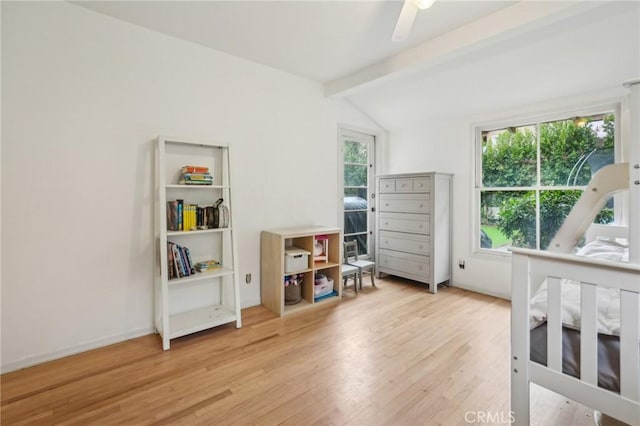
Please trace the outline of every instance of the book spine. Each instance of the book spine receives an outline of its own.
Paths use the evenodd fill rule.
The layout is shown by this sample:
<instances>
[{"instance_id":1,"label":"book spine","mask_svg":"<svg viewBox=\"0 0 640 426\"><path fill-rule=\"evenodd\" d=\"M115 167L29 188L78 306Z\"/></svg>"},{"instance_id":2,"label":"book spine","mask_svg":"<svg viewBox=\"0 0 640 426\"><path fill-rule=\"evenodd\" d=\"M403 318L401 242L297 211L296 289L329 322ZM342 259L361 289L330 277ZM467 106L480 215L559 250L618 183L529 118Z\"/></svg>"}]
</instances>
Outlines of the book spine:
<instances>
[{"instance_id":1,"label":"book spine","mask_svg":"<svg viewBox=\"0 0 640 426\"><path fill-rule=\"evenodd\" d=\"M197 209L197 205L193 204L192 203L190 212L191 220L190 224L191 226L190 230L196 230L197 228L197 219L196 215Z\"/></svg>"},{"instance_id":2,"label":"book spine","mask_svg":"<svg viewBox=\"0 0 640 426\"><path fill-rule=\"evenodd\" d=\"M178 251L178 247L176 244L172 243L172 249L174 256L173 255L174 261L174 266L176 271L176 275L178 278L181 277L185 276L183 271L182 268L180 258Z\"/></svg>"},{"instance_id":3,"label":"book spine","mask_svg":"<svg viewBox=\"0 0 640 426\"><path fill-rule=\"evenodd\" d=\"M186 255L185 248L181 246L179 246L179 252L185 273L185 276L190 276L191 274L191 269Z\"/></svg>"},{"instance_id":4,"label":"book spine","mask_svg":"<svg viewBox=\"0 0 640 426\"><path fill-rule=\"evenodd\" d=\"M173 259L173 252L171 247L171 243L167 243L167 251L168 261L167 265L168 269L168 279L172 279L174 278Z\"/></svg>"},{"instance_id":5,"label":"book spine","mask_svg":"<svg viewBox=\"0 0 640 426\"><path fill-rule=\"evenodd\" d=\"M178 231L178 211L177 213L178 204L176 200L167 202L167 226L168 230L173 231Z\"/></svg>"},{"instance_id":6,"label":"book spine","mask_svg":"<svg viewBox=\"0 0 640 426\"><path fill-rule=\"evenodd\" d=\"M183 209L184 205L183 204L183 200L179 199L178 201L177 199L177 209L178 225L178 229L176 230L180 231L184 230L183 225L183 219L184 221L183 214Z\"/></svg>"},{"instance_id":7,"label":"book spine","mask_svg":"<svg viewBox=\"0 0 640 426\"><path fill-rule=\"evenodd\" d=\"M186 247L184 247L184 253L185 251L187 261L189 265L190 272L191 274L195 274L195 270L194 266L190 253L189 249Z\"/></svg>"},{"instance_id":8,"label":"book spine","mask_svg":"<svg viewBox=\"0 0 640 426\"><path fill-rule=\"evenodd\" d=\"M203 174L209 173L209 168L204 166L183 166L181 170L181 173L186 174L190 173Z\"/></svg>"}]
</instances>

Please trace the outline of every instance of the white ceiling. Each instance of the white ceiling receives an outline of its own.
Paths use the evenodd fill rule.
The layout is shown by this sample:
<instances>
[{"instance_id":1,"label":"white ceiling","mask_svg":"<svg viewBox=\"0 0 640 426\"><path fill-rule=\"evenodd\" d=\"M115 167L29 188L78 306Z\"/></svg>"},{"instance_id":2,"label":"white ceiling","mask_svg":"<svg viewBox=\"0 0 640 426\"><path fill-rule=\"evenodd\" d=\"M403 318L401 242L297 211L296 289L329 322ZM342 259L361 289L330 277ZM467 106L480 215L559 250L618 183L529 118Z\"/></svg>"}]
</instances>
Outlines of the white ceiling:
<instances>
[{"instance_id":1,"label":"white ceiling","mask_svg":"<svg viewBox=\"0 0 640 426\"><path fill-rule=\"evenodd\" d=\"M294 1L88 1L75 3L86 8L164 33L317 81L325 82L337 79L427 40L513 4L515 1L437 1L432 8L419 12L409 38L402 42L392 42L390 38L402 6L402 1Z\"/></svg>"},{"instance_id":2,"label":"white ceiling","mask_svg":"<svg viewBox=\"0 0 640 426\"><path fill-rule=\"evenodd\" d=\"M402 5L402 1L305 1L293 0L271 1L181 1L82 1L75 4L142 26L297 75L324 83L327 95L346 98L383 127L391 130L413 125L428 117L466 116L510 108L612 87L627 79L640 77L640 1L578 0L468 1L438 0L432 8L419 12L410 36L405 42L396 43L389 40Z\"/></svg>"}]
</instances>

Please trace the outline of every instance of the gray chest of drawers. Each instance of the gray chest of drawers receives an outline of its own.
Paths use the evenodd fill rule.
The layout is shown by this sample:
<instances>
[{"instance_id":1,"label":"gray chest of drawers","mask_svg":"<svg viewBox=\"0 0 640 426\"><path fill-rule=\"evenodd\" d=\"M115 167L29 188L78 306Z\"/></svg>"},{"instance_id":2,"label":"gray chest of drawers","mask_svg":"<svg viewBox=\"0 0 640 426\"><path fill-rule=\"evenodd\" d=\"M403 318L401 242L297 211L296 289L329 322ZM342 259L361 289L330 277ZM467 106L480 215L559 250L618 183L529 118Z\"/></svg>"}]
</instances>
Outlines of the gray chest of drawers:
<instances>
[{"instance_id":1,"label":"gray chest of drawers","mask_svg":"<svg viewBox=\"0 0 640 426\"><path fill-rule=\"evenodd\" d=\"M438 284L451 279L451 224L452 174L430 172L425 173L382 175L376 177L377 190L376 217L376 261L377 273L400 276L428 284L431 292L436 293Z\"/></svg>"}]
</instances>

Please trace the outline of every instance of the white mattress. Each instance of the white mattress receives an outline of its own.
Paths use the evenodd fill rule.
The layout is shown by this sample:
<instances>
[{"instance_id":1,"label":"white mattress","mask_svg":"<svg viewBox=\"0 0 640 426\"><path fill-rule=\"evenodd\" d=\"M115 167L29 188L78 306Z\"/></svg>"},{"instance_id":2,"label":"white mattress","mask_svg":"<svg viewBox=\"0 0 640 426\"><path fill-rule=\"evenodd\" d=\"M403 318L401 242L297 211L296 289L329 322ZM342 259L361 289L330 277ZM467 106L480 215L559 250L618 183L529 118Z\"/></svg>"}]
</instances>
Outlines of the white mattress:
<instances>
[{"instance_id":1,"label":"white mattress","mask_svg":"<svg viewBox=\"0 0 640 426\"><path fill-rule=\"evenodd\" d=\"M611 335L620 335L620 315L619 290L597 287L597 322L598 332ZM580 330L580 282L564 279L561 282L562 304L562 320L565 327ZM604 240L595 240L578 250L577 255L620 262L628 262L628 246L617 242ZM530 326L532 330L547 319L547 283L545 279L531 301L530 314Z\"/></svg>"}]
</instances>

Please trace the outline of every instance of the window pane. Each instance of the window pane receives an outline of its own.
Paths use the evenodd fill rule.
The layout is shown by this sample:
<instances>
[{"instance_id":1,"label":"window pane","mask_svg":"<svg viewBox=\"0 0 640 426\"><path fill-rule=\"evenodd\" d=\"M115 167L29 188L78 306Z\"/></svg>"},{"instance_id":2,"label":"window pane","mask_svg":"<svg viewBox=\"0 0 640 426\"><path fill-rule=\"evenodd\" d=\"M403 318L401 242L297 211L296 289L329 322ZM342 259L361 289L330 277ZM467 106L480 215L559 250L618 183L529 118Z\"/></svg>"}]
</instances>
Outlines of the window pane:
<instances>
[{"instance_id":1,"label":"window pane","mask_svg":"<svg viewBox=\"0 0 640 426\"><path fill-rule=\"evenodd\" d=\"M345 211L344 216L344 231L345 235L350 234L367 231L367 211Z\"/></svg>"},{"instance_id":2,"label":"window pane","mask_svg":"<svg viewBox=\"0 0 640 426\"><path fill-rule=\"evenodd\" d=\"M566 216L568 215L582 193L582 191L576 190L550 190L550 191L540 191L540 248L544 250L548 249L549 244L565 220Z\"/></svg>"},{"instance_id":3,"label":"window pane","mask_svg":"<svg viewBox=\"0 0 640 426\"><path fill-rule=\"evenodd\" d=\"M487 187L507 187L532 186L536 184L537 155L535 126L524 126L492 131L483 131L482 136L482 186Z\"/></svg>"},{"instance_id":4,"label":"window pane","mask_svg":"<svg viewBox=\"0 0 640 426\"><path fill-rule=\"evenodd\" d=\"M367 188L355 187L344 187L345 207L346 210L352 210L355 208L348 208L346 197L358 198L362 199L366 206L362 208L366 208L367 198ZM356 202L360 203L363 201L357 200L352 200L350 203Z\"/></svg>"},{"instance_id":5,"label":"window pane","mask_svg":"<svg viewBox=\"0 0 640 426\"><path fill-rule=\"evenodd\" d=\"M601 167L614 162L614 115L599 115L587 117L578 117L574 119L543 123L540 126L541 178L542 185L549 186L580 186L587 185L593 174Z\"/></svg>"},{"instance_id":6,"label":"window pane","mask_svg":"<svg viewBox=\"0 0 640 426\"><path fill-rule=\"evenodd\" d=\"M367 253L367 235L365 234L361 234L359 235L349 236L345 237L345 241L349 241L356 240L358 244L358 254L361 255Z\"/></svg>"},{"instance_id":7,"label":"window pane","mask_svg":"<svg viewBox=\"0 0 640 426\"><path fill-rule=\"evenodd\" d=\"M344 186L347 187L352 186L367 187L367 172L368 168L366 165L362 165L344 164Z\"/></svg>"},{"instance_id":8,"label":"window pane","mask_svg":"<svg viewBox=\"0 0 640 426\"><path fill-rule=\"evenodd\" d=\"M347 163L368 164L367 145L357 142L350 141L346 141L344 147L344 162Z\"/></svg>"},{"instance_id":9,"label":"window pane","mask_svg":"<svg viewBox=\"0 0 640 426\"><path fill-rule=\"evenodd\" d=\"M536 242L535 191L487 191L481 193L481 247L502 250L506 250L510 247L536 248Z\"/></svg>"}]
</instances>

